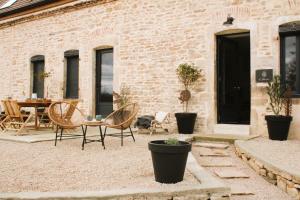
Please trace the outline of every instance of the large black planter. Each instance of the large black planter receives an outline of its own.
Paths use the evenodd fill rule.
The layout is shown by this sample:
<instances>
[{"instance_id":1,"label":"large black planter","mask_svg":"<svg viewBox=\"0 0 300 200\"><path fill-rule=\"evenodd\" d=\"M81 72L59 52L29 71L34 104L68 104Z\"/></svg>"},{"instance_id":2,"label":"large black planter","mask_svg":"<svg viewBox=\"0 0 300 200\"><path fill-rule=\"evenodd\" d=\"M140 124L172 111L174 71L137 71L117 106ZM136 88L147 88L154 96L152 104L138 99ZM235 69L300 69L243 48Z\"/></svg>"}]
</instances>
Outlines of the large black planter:
<instances>
[{"instance_id":1,"label":"large black planter","mask_svg":"<svg viewBox=\"0 0 300 200\"><path fill-rule=\"evenodd\" d=\"M289 129L292 118L291 116L282 116L268 115L264 117L267 122L267 126L268 128L269 138L272 140L278 140L282 141L283 140L287 140L288 136Z\"/></svg>"},{"instance_id":2,"label":"large black planter","mask_svg":"<svg viewBox=\"0 0 300 200\"><path fill-rule=\"evenodd\" d=\"M197 113L175 113L175 115L177 122L178 132L182 134L192 134L194 130L195 120L196 122Z\"/></svg>"},{"instance_id":3,"label":"large black planter","mask_svg":"<svg viewBox=\"0 0 300 200\"><path fill-rule=\"evenodd\" d=\"M179 141L179 145L167 145L164 140L155 140L157 141L152 141L148 143L148 147L151 152L154 171L156 181L162 183L176 183L182 181L184 175L188 153L191 149L191 144L187 142Z\"/></svg>"}]
</instances>

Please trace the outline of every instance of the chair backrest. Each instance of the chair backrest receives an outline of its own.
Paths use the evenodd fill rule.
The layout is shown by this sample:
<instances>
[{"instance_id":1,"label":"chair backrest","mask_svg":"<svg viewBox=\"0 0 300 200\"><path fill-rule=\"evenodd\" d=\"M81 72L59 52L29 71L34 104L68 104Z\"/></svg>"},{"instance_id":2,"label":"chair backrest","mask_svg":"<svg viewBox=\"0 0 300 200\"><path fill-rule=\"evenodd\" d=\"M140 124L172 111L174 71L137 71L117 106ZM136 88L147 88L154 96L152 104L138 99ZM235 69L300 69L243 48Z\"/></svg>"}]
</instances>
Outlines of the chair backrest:
<instances>
[{"instance_id":1,"label":"chair backrest","mask_svg":"<svg viewBox=\"0 0 300 200\"><path fill-rule=\"evenodd\" d=\"M105 118L104 122L108 124L109 124L110 127L115 128L120 128L125 129L129 127L132 123L136 116L138 111L138 107L136 103L132 103L124 106L113 112Z\"/></svg>"},{"instance_id":2,"label":"chair backrest","mask_svg":"<svg viewBox=\"0 0 300 200\"><path fill-rule=\"evenodd\" d=\"M16 100L3 100L2 102L5 110L5 114L10 117L13 118L21 118L22 116L20 109L20 106L18 105Z\"/></svg>"},{"instance_id":3,"label":"chair backrest","mask_svg":"<svg viewBox=\"0 0 300 200\"><path fill-rule=\"evenodd\" d=\"M168 112L164 112L160 111L161 112L157 112L155 115L155 120L160 123L162 123L166 120L169 115L169 113Z\"/></svg>"},{"instance_id":4,"label":"chair backrest","mask_svg":"<svg viewBox=\"0 0 300 200\"><path fill-rule=\"evenodd\" d=\"M79 100L75 99L77 100L72 100L64 101L70 104L71 105L73 106L68 106L68 108L65 114L65 118L67 119L71 119L72 115L73 117L73 113L74 113L79 102Z\"/></svg>"},{"instance_id":5,"label":"chair backrest","mask_svg":"<svg viewBox=\"0 0 300 200\"><path fill-rule=\"evenodd\" d=\"M64 128L75 128L81 126L82 123L84 119L84 116L82 112L78 109L77 105L78 103L76 105L71 102L63 101L59 101L51 104L48 110L48 115L52 122L57 125Z\"/></svg>"}]
</instances>

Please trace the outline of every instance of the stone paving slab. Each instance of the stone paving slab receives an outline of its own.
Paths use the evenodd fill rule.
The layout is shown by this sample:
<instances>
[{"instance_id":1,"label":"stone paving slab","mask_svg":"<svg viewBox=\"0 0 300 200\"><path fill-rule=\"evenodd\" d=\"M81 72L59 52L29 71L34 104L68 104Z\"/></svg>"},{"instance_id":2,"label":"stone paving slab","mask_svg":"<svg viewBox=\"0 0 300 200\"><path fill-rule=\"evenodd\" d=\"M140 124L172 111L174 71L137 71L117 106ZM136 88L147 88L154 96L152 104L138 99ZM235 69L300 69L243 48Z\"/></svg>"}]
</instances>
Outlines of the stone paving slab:
<instances>
[{"instance_id":1,"label":"stone paving slab","mask_svg":"<svg viewBox=\"0 0 300 200\"><path fill-rule=\"evenodd\" d=\"M225 160L223 157L215 157L212 159L211 159L208 157L201 157L200 156L199 161L201 165L201 166L206 167L231 167L235 166L231 160L226 158Z\"/></svg>"},{"instance_id":2,"label":"stone paving slab","mask_svg":"<svg viewBox=\"0 0 300 200\"><path fill-rule=\"evenodd\" d=\"M203 147L217 149L227 149L229 146L228 142L227 144L225 143L218 143L202 142L196 142L195 141L194 146L201 147Z\"/></svg>"},{"instance_id":3,"label":"stone paving slab","mask_svg":"<svg viewBox=\"0 0 300 200\"><path fill-rule=\"evenodd\" d=\"M243 172L238 170L239 169L233 168L219 168L221 169L216 169L215 168L214 173L221 178L229 179L230 178L248 178L250 177Z\"/></svg>"},{"instance_id":4,"label":"stone paving slab","mask_svg":"<svg viewBox=\"0 0 300 200\"><path fill-rule=\"evenodd\" d=\"M225 157L229 157L228 151L227 153L225 150L217 149L212 149L204 147L196 147L199 148L200 156L214 156Z\"/></svg>"},{"instance_id":5,"label":"stone paving slab","mask_svg":"<svg viewBox=\"0 0 300 200\"><path fill-rule=\"evenodd\" d=\"M231 195L254 195L254 192L250 189L249 188L249 187L243 185L239 185L236 184L232 185L231 186Z\"/></svg>"}]
</instances>

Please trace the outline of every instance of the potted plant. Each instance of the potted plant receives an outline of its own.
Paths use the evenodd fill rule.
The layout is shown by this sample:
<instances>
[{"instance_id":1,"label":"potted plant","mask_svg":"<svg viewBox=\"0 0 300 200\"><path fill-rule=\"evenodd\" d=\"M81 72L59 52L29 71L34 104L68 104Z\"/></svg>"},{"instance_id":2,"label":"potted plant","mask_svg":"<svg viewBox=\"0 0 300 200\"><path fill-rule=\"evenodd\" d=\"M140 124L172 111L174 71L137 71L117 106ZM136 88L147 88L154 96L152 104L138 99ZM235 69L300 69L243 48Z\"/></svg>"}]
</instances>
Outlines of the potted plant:
<instances>
[{"instance_id":1,"label":"potted plant","mask_svg":"<svg viewBox=\"0 0 300 200\"><path fill-rule=\"evenodd\" d=\"M196 122L197 113L189 113L188 110L188 103L191 97L191 93L189 89L202 75L201 74L201 70L198 70L193 64L189 64L185 63L179 65L176 71L179 79L182 83L184 86L184 90L181 91L179 99L183 105L183 108L184 112L179 113L175 113L175 116L177 121L178 131L179 133L188 134L192 134L194 130L195 120Z\"/></svg>"},{"instance_id":2,"label":"potted plant","mask_svg":"<svg viewBox=\"0 0 300 200\"><path fill-rule=\"evenodd\" d=\"M167 140L158 140L152 141L148 143L148 147L151 152L154 171L156 181L162 183L176 183L182 181L184 175L188 154L191 150L191 144L187 142L181 141L177 141L179 140L171 138Z\"/></svg>"},{"instance_id":3,"label":"potted plant","mask_svg":"<svg viewBox=\"0 0 300 200\"><path fill-rule=\"evenodd\" d=\"M267 115L266 114L265 119L267 122L268 131L269 137L271 140L287 140L290 124L292 120L291 114L292 110L292 103L291 99L292 93L291 89L289 86L285 87L282 86L279 75L275 75L272 82L268 82L267 93L269 97L269 106L271 109L274 115ZM282 110L285 109L285 115L282 115Z\"/></svg>"}]
</instances>

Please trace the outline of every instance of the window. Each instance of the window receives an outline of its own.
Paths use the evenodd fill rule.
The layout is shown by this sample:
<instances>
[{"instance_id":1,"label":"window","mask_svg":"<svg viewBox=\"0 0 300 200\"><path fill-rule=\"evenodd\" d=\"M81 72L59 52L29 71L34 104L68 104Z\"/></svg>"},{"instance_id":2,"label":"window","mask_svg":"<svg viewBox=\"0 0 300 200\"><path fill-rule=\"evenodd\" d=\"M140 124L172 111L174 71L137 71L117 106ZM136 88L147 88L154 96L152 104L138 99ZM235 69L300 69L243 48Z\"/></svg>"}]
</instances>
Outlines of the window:
<instances>
[{"instance_id":1,"label":"window","mask_svg":"<svg viewBox=\"0 0 300 200\"><path fill-rule=\"evenodd\" d=\"M282 25L279 27L280 37L280 43L281 49L280 53L281 71L282 80L284 84L284 86L288 86L291 87L292 91L293 91L294 97L300 97L300 22L292 22L294 23L289 23Z\"/></svg>"},{"instance_id":2,"label":"window","mask_svg":"<svg viewBox=\"0 0 300 200\"><path fill-rule=\"evenodd\" d=\"M44 98L44 76L43 78L44 70L44 56L40 55L38 55L31 58L32 68L32 93L36 93L37 94L37 98Z\"/></svg>"},{"instance_id":3,"label":"window","mask_svg":"<svg viewBox=\"0 0 300 200\"><path fill-rule=\"evenodd\" d=\"M66 51L64 55L65 56L66 64L66 77L65 75L66 81L66 85L65 98L77 99L79 97L78 93L79 87L79 51L77 50L69 50L71 51Z\"/></svg>"},{"instance_id":4,"label":"window","mask_svg":"<svg viewBox=\"0 0 300 200\"><path fill-rule=\"evenodd\" d=\"M96 115L100 114L104 116L106 116L109 114L113 111L113 94L112 96L113 90L113 49L104 49L102 50L97 50L96 53Z\"/></svg>"},{"instance_id":5,"label":"window","mask_svg":"<svg viewBox=\"0 0 300 200\"><path fill-rule=\"evenodd\" d=\"M9 7L17 1L18 0L8 0L7 2L2 5L1 5L0 9L3 9Z\"/></svg>"}]
</instances>

